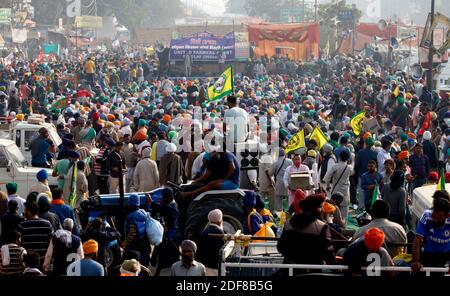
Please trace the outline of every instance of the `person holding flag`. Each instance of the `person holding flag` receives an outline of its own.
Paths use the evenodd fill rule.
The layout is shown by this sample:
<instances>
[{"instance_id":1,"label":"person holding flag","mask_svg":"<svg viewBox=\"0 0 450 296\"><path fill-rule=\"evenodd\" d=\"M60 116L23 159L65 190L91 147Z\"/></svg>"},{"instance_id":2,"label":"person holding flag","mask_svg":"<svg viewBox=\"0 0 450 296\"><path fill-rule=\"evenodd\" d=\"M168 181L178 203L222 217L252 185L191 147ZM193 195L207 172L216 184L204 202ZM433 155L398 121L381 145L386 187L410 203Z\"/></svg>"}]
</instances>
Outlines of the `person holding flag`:
<instances>
[{"instance_id":1,"label":"person holding flag","mask_svg":"<svg viewBox=\"0 0 450 296\"><path fill-rule=\"evenodd\" d=\"M382 175L377 172L376 164L377 165L376 161L370 160L367 167L368 171L361 176L361 187L363 191L364 205L366 210L370 210L371 207L375 200L379 199L380 193L380 189L383 185L382 179L383 179Z\"/></svg>"}]
</instances>

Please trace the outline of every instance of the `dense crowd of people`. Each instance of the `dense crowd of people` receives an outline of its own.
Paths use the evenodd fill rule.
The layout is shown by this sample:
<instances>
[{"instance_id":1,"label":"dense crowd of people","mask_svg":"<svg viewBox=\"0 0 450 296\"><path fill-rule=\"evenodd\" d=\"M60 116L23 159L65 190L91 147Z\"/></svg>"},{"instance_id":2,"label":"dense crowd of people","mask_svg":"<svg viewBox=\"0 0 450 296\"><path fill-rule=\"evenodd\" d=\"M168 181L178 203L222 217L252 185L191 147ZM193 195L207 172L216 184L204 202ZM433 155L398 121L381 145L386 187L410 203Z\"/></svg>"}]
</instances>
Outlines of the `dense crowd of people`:
<instances>
[{"instance_id":1,"label":"dense crowd of people","mask_svg":"<svg viewBox=\"0 0 450 296\"><path fill-rule=\"evenodd\" d=\"M171 274L178 276L201 276L218 267L223 239L208 234L224 234L222 210L214 209L208 215L208 223L197 241L188 240L184 232L187 204L200 194L212 190L246 189L242 204L245 219L241 221L244 234L255 235L268 225L279 237L278 248L286 263L317 264L343 262L349 266L349 275L362 274L361 268L368 265L367 254L379 254L383 266L408 265L418 272L422 266L446 266L450 260L450 196L444 189L433 194L433 208L425 211L415 226L410 209L413 189L435 183L441 178L450 180L450 156L450 94L427 89L424 79L416 80L369 57L339 55L332 58L319 57L315 73L305 72L301 62L275 58L254 60L246 69L246 73L235 73L233 94L222 100L209 102L206 89L215 82L210 78L189 78L173 79L158 75L153 57L136 50L132 55L112 50L88 52L78 59L27 62L18 58L0 68L0 115L11 121L23 121L37 114L45 115L45 121L52 124L63 142L58 148L50 139L48 128L42 128L30 144L33 167L41 168L28 196L18 196L18 184L11 182L0 195L1 247L0 275L138 276L159 275L164 268L171 268ZM119 194L122 187L126 193L149 192L163 186L162 201L154 202L149 194L145 206L137 194L127 198L125 229L115 226L115 219L96 219L82 223L83 201L96 194ZM237 144L252 140L258 142L259 168L243 170L235 152L224 148L223 137ZM145 228L148 212L144 208L157 212L164 222L164 236L161 245L152 246L146 237ZM348 227L357 215L367 217L367 213L373 218L355 232ZM292 174L308 174L307 186L302 189L291 181ZM303 131L305 144L285 153L299 131ZM350 244L337 249L332 240L353 236ZM364 110L360 131L354 128L351 120ZM288 212L290 217L283 226L278 221L283 212ZM57 188L49 188L49 177L58 178ZM190 183L180 192L173 191L177 186ZM54 170L51 177L45 168ZM318 129L322 136L314 137Z\"/></svg>"}]
</instances>

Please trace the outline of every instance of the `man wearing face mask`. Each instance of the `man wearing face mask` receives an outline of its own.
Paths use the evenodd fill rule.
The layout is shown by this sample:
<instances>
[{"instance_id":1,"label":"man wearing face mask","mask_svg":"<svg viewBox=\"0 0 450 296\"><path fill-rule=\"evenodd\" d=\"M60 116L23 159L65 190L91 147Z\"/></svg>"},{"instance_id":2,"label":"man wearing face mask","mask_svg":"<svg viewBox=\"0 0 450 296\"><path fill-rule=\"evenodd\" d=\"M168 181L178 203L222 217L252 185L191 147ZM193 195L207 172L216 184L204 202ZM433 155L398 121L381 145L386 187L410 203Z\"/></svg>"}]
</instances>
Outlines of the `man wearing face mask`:
<instances>
[{"instance_id":1,"label":"man wearing face mask","mask_svg":"<svg viewBox=\"0 0 450 296\"><path fill-rule=\"evenodd\" d=\"M195 254L197 250L197 246L196 243L190 240L186 240L181 243L182 255L182 259L172 265L171 270L171 276L206 276L206 270L205 266L201 263L195 260Z\"/></svg>"},{"instance_id":2,"label":"man wearing face mask","mask_svg":"<svg viewBox=\"0 0 450 296\"><path fill-rule=\"evenodd\" d=\"M450 220L449 216L450 208L450 201L442 196L440 196L433 200L433 209L425 210L416 228L416 234L413 246L413 262L412 267L415 272L419 272L422 266L442 267L450 262ZM423 243L423 251L421 254L421 246ZM437 197L436 192L433 197Z\"/></svg>"}]
</instances>

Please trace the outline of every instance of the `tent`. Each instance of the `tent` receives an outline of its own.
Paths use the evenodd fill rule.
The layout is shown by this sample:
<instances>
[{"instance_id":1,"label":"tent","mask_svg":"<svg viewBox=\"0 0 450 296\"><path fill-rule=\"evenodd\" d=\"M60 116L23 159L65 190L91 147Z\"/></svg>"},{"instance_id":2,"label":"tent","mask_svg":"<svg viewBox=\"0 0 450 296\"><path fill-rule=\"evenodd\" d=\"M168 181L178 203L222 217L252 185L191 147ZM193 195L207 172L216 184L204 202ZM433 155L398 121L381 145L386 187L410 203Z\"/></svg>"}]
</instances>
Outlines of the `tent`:
<instances>
[{"instance_id":1,"label":"tent","mask_svg":"<svg viewBox=\"0 0 450 296\"><path fill-rule=\"evenodd\" d=\"M248 24L249 39L250 43L255 45L254 52L257 58L266 55L270 57L282 53L278 48L284 49L289 48L295 49L285 52L291 59L300 60L308 59L313 54L317 59L318 55L319 32L320 28L318 23L292 23L288 24Z\"/></svg>"}]
</instances>

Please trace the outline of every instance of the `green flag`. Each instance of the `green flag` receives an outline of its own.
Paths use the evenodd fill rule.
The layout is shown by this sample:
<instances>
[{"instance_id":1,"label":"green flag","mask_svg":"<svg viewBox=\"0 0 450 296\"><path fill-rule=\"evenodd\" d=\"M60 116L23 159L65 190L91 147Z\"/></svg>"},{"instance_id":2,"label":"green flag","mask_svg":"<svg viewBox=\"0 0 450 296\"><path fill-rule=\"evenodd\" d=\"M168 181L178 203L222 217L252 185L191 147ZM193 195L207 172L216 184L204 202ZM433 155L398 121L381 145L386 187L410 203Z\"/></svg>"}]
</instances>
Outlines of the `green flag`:
<instances>
[{"instance_id":1,"label":"green flag","mask_svg":"<svg viewBox=\"0 0 450 296\"><path fill-rule=\"evenodd\" d=\"M378 184L376 182L375 187L373 193L371 204L371 208L372 208L374 203L375 203L376 200L381 199L380 195L379 188Z\"/></svg>"}]
</instances>

